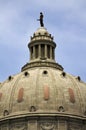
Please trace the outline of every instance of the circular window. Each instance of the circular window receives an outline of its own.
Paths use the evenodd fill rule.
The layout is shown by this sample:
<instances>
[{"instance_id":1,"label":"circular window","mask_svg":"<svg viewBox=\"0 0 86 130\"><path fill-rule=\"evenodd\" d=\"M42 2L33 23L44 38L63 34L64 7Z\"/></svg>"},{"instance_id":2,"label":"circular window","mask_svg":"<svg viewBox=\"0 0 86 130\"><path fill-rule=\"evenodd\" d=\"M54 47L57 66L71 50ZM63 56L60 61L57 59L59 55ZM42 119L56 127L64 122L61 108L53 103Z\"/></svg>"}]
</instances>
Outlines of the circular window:
<instances>
[{"instance_id":1,"label":"circular window","mask_svg":"<svg viewBox=\"0 0 86 130\"><path fill-rule=\"evenodd\" d=\"M9 76L8 79L10 81L14 78L11 76Z\"/></svg>"},{"instance_id":2,"label":"circular window","mask_svg":"<svg viewBox=\"0 0 86 130\"><path fill-rule=\"evenodd\" d=\"M29 74L27 71L23 74L26 76L30 75Z\"/></svg>"},{"instance_id":3,"label":"circular window","mask_svg":"<svg viewBox=\"0 0 86 130\"><path fill-rule=\"evenodd\" d=\"M64 112L65 111L63 106L59 106L58 111L60 112Z\"/></svg>"},{"instance_id":4,"label":"circular window","mask_svg":"<svg viewBox=\"0 0 86 130\"><path fill-rule=\"evenodd\" d=\"M44 75L47 75L48 73L45 69L43 72Z\"/></svg>"},{"instance_id":5,"label":"circular window","mask_svg":"<svg viewBox=\"0 0 86 130\"><path fill-rule=\"evenodd\" d=\"M36 111L36 107L35 106L31 106L30 108L30 112L35 112Z\"/></svg>"}]
</instances>

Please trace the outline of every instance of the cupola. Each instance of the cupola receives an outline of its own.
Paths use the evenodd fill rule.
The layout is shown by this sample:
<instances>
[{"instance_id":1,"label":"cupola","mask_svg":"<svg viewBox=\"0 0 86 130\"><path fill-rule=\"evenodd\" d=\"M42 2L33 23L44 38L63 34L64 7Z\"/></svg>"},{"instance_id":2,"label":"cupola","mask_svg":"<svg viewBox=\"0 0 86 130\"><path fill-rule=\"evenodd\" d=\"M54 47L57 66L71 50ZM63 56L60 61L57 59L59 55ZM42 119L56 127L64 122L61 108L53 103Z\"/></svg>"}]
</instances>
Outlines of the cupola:
<instances>
[{"instance_id":1,"label":"cupola","mask_svg":"<svg viewBox=\"0 0 86 130\"><path fill-rule=\"evenodd\" d=\"M49 33L45 27L39 27L36 32L33 33L33 36L31 36L30 41L28 44L28 46L30 53L30 59L29 63L25 64L22 68L22 72L23 71L30 68L35 67L44 67L42 66L52 67L56 68L60 70L63 70L63 67L57 63L56 64L55 57L55 53L56 43L54 41L54 37Z\"/></svg>"},{"instance_id":2,"label":"cupola","mask_svg":"<svg viewBox=\"0 0 86 130\"><path fill-rule=\"evenodd\" d=\"M28 45L28 46L30 50L30 62L38 61L45 60L53 62L55 62L55 49L56 45L54 41L53 40L53 36L52 38L51 34L49 34L46 28L42 27L41 27L39 28L38 28L36 32L35 32L31 38L31 40L29 44Z\"/></svg>"}]
</instances>

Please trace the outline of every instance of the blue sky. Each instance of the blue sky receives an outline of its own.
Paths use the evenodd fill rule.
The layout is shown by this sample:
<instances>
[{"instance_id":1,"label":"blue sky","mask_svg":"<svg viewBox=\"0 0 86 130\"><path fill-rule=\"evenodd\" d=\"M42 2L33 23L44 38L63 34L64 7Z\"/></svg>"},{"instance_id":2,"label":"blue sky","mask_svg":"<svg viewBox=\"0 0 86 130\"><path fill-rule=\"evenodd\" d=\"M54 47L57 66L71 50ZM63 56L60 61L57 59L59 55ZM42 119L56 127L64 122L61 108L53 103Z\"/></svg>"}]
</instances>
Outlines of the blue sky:
<instances>
[{"instance_id":1,"label":"blue sky","mask_svg":"<svg viewBox=\"0 0 86 130\"><path fill-rule=\"evenodd\" d=\"M28 42L30 41L30 37L39 27L39 22L36 21L39 17L40 12L44 12L44 23L49 33L51 33L54 37L54 41L56 42L57 46L55 53L56 53L56 61L64 67L64 71L71 74L75 76L80 76L82 80L86 82L86 0L0 0L0 82L1 82L8 78L9 75L13 75L18 73L21 71L21 67L29 61L29 52L27 46Z\"/></svg>"}]
</instances>

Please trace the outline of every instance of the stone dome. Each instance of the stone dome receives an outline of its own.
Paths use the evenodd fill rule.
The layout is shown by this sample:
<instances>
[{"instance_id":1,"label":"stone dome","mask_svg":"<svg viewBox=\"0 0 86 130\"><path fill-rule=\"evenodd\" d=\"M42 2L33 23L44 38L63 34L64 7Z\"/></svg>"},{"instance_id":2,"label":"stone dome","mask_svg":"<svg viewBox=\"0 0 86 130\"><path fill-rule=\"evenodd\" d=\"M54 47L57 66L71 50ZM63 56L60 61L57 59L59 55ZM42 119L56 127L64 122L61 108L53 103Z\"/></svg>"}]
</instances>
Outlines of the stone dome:
<instances>
[{"instance_id":1,"label":"stone dome","mask_svg":"<svg viewBox=\"0 0 86 130\"><path fill-rule=\"evenodd\" d=\"M22 67L21 71L18 75L9 76L7 80L2 83L0 83L0 129L3 130L26 130L28 129L33 130L34 128L37 130L52 130L50 129L57 130L55 129L62 130L77 130L77 129L81 130L81 129L85 130L86 126L86 83L83 82L79 76L76 77L65 72L62 66L55 62L55 49L56 45L52 37L44 27L40 27L33 35L29 44L28 45L30 52L30 62L26 64Z\"/></svg>"},{"instance_id":2,"label":"stone dome","mask_svg":"<svg viewBox=\"0 0 86 130\"><path fill-rule=\"evenodd\" d=\"M45 35L45 34L49 35L49 34L46 28L42 27L41 27L39 28L38 28L36 32L34 34L38 36L40 34L41 35Z\"/></svg>"},{"instance_id":3,"label":"stone dome","mask_svg":"<svg viewBox=\"0 0 86 130\"><path fill-rule=\"evenodd\" d=\"M75 77L60 70L50 67L34 67L36 68L27 69L29 70L20 73L14 76L10 76L4 83L0 84L0 117L3 118L3 117L8 110L9 116L12 115L19 114L23 112L26 113L46 113L48 112L58 114L62 113L64 115L69 114L73 116L75 116L75 115L84 117L86 113L85 114L86 108L85 110L86 106L86 84L82 82L79 78L80 77Z\"/></svg>"},{"instance_id":4,"label":"stone dome","mask_svg":"<svg viewBox=\"0 0 86 130\"><path fill-rule=\"evenodd\" d=\"M44 40L53 41L53 36L52 38L51 33L50 35L46 28L42 27L38 28L37 30L33 35L33 37L31 37L31 41L32 41L36 40L34 41L38 40L42 40L43 39Z\"/></svg>"}]
</instances>

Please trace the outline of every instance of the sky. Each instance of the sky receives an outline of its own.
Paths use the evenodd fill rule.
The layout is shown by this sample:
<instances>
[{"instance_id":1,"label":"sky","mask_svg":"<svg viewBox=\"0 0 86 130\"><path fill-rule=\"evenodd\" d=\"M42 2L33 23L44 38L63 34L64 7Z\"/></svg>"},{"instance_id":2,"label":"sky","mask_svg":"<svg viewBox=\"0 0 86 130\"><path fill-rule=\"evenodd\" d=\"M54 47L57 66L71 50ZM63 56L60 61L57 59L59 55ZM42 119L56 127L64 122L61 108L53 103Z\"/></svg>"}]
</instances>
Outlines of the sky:
<instances>
[{"instance_id":1,"label":"sky","mask_svg":"<svg viewBox=\"0 0 86 130\"><path fill-rule=\"evenodd\" d=\"M0 0L0 82L1 82L5 81L8 77L9 75L13 75L18 73L21 72L21 67L26 64L29 60L29 50L27 46L30 41L30 36L32 36L35 31L40 27L39 22L36 20L39 18L40 12L43 12L44 16L44 23L45 27L48 31L50 33L54 36L54 40L57 45L57 47L55 51L56 57L55 55L56 62L57 62L63 66L65 72L72 74L74 76L80 76L82 80L82 81L86 82L86 0Z\"/></svg>"}]
</instances>

